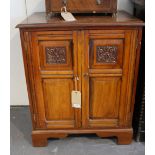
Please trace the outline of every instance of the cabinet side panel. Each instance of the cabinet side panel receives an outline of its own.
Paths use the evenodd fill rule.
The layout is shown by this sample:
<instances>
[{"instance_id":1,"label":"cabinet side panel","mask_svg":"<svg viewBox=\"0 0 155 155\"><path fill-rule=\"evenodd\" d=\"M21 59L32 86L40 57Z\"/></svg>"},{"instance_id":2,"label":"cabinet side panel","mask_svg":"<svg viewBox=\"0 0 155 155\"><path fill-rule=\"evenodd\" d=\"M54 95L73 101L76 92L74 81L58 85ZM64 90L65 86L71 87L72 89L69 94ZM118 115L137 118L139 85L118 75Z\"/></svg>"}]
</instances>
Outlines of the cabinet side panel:
<instances>
[{"instance_id":1,"label":"cabinet side panel","mask_svg":"<svg viewBox=\"0 0 155 155\"><path fill-rule=\"evenodd\" d=\"M35 115L36 113L35 103L34 90L32 82L33 82L32 74L32 70L30 66L31 64L30 59L31 61L30 57L29 52L30 54L29 36L29 33L24 31L20 29L20 34L21 40L22 50L24 65L26 80L28 94L29 100L29 105L31 113L31 117L33 129L35 129L37 121L36 123Z\"/></svg>"}]
</instances>

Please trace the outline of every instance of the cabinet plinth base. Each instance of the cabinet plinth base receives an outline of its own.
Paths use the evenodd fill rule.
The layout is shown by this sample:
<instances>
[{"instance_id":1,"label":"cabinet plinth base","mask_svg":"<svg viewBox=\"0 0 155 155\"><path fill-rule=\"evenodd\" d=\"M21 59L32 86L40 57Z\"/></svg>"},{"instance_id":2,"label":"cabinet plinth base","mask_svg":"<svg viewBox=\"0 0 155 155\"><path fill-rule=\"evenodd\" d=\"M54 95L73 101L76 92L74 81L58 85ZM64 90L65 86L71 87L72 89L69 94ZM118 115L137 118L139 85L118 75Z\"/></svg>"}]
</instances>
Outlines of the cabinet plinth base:
<instances>
[{"instance_id":1,"label":"cabinet plinth base","mask_svg":"<svg viewBox=\"0 0 155 155\"><path fill-rule=\"evenodd\" d=\"M64 138L68 136L70 134L94 134L94 133L98 136L102 138L105 137L117 137L118 141L117 142L118 144L123 145L130 144L132 142L133 130L132 128L128 128L128 129L95 129L88 129L70 130L38 130L32 131L32 142L34 147L42 147L47 146L48 142L48 138Z\"/></svg>"}]
</instances>

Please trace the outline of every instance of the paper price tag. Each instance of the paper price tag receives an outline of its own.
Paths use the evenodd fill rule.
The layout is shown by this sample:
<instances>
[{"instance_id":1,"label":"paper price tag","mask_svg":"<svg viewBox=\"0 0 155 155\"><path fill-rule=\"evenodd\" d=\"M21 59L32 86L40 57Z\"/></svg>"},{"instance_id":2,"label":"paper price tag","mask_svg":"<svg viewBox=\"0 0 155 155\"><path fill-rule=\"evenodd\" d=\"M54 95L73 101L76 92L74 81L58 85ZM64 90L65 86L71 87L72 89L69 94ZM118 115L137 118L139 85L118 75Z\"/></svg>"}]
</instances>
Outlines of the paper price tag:
<instances>
[{"instance_id":1,"label":"paper price tag","mask_svg":"<svg viewBox=\"0 0 155 155\"><path fill-rule=\"evenodd\" d=\"M76 20L72 13L68 12L66 8L67 7L62 7L61 10L61 15L65 21L76 21Z\"/></svg>"},{"instance_id":2,"label":"paper price tag","mask_svg":"<svg viewBox=\"0 0 155 155\"><path fill-rule=\"evenodd\" d=\"M77 108L81 108L81 92L79 91L72 91L71 95L72 99L72 107Z\"/></svg>"},{"instance_id":3,"label":"paper price tag","mask_svg":"<svg viewBox=\"0 0 155 155\"><path fill-rule=\"evenodd\" d=\"M65 21L76 21L75 17L71 14L73 13L67 12L61 12L61 15Z\"/></svg>"}]
</instances>

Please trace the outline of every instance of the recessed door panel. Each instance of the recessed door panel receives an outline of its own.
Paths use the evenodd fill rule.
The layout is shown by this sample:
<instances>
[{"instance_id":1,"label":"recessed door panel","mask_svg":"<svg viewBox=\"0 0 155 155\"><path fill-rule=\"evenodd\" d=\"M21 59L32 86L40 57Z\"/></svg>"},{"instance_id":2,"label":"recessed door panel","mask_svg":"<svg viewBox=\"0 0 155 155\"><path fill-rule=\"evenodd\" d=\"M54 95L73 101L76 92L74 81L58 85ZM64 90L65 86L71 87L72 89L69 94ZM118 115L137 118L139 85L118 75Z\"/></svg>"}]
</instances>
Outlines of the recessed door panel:
<instances>
[{"instance_id":1,"label":"recessed door panel","mask_svg":"<svg viewBox=\"0 0 155 155\"><path fill-rule=\"evenodd\" d=\"M65 120L74 120L74 111L71 104L71 91L74 89L73 84L73 80L71 79L44 79L43 82L44 97L45 103L46 116L46 120L50 121L55 120L60 120L58 121Z\"/></svg>"},{"instance_id":2,"label":"recessed door panel","mask_svg":"<svg viewBox=\"0 0 155 155\"><path fill-rule=\"evenodd\" d=\"M74 109L72 108L71 99L71 92L74 88L73 84L74 84L72 79L44 79L43 82L44 103L45 108L45 112L46 122L48 122L48 127L51 128L61 128L61 125L63 125L63 128L73 128L75 124L74 117Z\"/></svg>"},{"instance_id":3,"label":"recessed door panel","mask_svg":"<svg viewBox=\"0 0 155 155\"><path fill-rule=\"evenodd\" d=\"M114 118L118 119L119 102L120 94L120 86L121 80L118 76L118 78L114 77L99 77L94 78L90 78L90 95L90 119L110 119Z\"/></svg>"}]
</instances>

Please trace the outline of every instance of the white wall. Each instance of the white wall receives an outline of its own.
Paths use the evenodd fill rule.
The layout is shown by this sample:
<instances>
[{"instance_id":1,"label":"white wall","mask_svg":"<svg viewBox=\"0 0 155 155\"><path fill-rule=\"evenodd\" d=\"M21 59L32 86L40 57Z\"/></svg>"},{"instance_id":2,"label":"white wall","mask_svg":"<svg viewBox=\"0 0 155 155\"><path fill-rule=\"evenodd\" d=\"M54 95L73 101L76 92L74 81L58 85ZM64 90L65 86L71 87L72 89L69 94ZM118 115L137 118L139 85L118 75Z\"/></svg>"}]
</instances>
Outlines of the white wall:
<instances>
[{"instance_id":1,"label":"white wall","mask_svg":"<svg viewBox=\"0 0 155 155\"><path fill-rule=\"evenodd\" d=\"M124 10L132 14L133 12L133 6L131 2L131 0L118 0L118 9L120 10Z\"/></svg>"},{"instance_id":2,"label":"white wall","mask_svg":"<svg viewBox=\"0 0 155 155\"><path fill-rule=\"evenodd\" d=\"M11 22L10 29L10 39L11 37L10 44L10 49L11 55L10 53L11 65L11 84L10 88L11 92L11 105L27 105L28 103L28 97L27 93L25 77L23 64L22 57L21 47L19 34L19 30L14 28L16 27L15 26L27 17L27 15L31 15L34 12L39 12L45 11L45 6L44 1L46 0L9 0L11 1L10 6L10 24ZM118 9L121 10L125 10L131 13L132 13L133 8L131 3L130 0L118 0Z\"/></svg>"},{"instance_id":3,"label":"white wall","mask_svg":"<svg viewBox=\"0 0 155 155\"><path fill-rule=\"evenodd\" d=\"M11 95L10 97L11 105L24 105L28 104L28 100L26 88L25 78L23 66L22 55L20 41L19 33L18 29L15 29L15 26L25 18L26 18L26 8L24 0L11 0L10 3L10 24L11 22L10 29L10 55L11 65L10 67L11 71L10 76L11 74L11 85L10 87Z\"/></svg>"}]
</instances>

